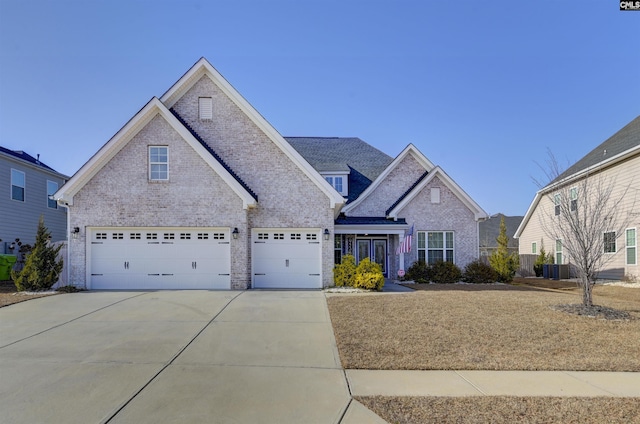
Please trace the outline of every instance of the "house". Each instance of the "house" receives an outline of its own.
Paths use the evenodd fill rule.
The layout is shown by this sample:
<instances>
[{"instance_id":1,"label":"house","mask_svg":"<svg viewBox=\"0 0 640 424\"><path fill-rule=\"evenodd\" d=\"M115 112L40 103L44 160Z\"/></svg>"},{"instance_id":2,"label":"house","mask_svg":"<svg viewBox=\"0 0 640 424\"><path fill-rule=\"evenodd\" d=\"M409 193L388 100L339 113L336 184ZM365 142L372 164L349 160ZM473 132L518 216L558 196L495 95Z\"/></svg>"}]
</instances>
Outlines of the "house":
<instances>
[{"instance_id":1,"label":"house","mask_svg":"<svg viewBox=\"0 0 640 424\"><path fill-rule=\"evenodd\" d=\"M53 241L61 241L66 239L67 231L67 218L66 209L61 207L50 197L62 187L69 178L39 160L39 155L35 158L23 151L13 150L0 146L0 180L4 188L4 195L0 196L0 240L0 253L17 254L16 237L23 243L31 244L35 242L39 219L42 216L47 227L51 234Z\"/></svg>"},{"instance_id":2,"label":"house","mask_svg":"<svg viewBox=\"0 0 640 424\"><path fill-rule=\"evenodd\" d=\"M462 266L478 257L478 222L487 215L448 175L410 144L394 159L356 138L283 138L203 57L160 98L153 98L86 163L54 197L70 209L70 283L93 289L173 289L320 288L332 285L332 267L345 253L353 253L360 260L368 256L382 265L386 275L392 277L418 259L430 260L447 259ZM395 253L409 228L414 228L411 252Z\"/></svg>"},{"instance_id":3,"label":"house","mask_svg":"<svg viewBox=\"0 0 640 424\"><path fill-rule=\"evenodd\" d=\"M569 213L579 213L582 209L581 185L589 181L596 185L601 181L607 187L612 186L611 199L621 200L618 208L620 215L626 222L626 226L617 233L614 228L607 228L602 233L602 244L606 258L605 268L601 270L599 277L605 279L620 279L624 276L640 276L640 268L638 264L638 228L640 228L640 115L598 146L537 192L524 218L515 235L519 240L520 255L537 254L541 247L553 255L556 264L571 264L573 259L563 251L563 241L551 239L543 229L544 224L553 225L553 217L561 213L561 193L568 191Z\"/></svg>"},{"instance_id":4,"label":"house","mask_svg":"<svg viewBox=\"0 0 640 424\"><path fill-rule=\"evenodd\" d=\"M519 249L518 240L513 237L523 219L523 216L506 216L500 213L490 216L487 220L480 222L479 226L480 248L480 257L489 257L498 248L497 239L500 233L500 223L504 217L506 229L506 233L509 238L508 245L508 249L509 253L519 253Z\"/></svg>"}]
</instances>

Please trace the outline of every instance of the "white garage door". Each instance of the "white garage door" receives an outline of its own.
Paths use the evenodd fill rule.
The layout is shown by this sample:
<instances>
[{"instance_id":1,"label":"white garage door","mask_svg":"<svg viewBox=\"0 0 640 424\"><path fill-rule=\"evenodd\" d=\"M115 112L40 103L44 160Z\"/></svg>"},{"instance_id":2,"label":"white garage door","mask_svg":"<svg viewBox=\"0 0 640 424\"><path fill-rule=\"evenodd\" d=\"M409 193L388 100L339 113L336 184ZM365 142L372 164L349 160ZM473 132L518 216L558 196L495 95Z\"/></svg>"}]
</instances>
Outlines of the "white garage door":
<instances>
[{"instance_id":1,"label":"white garage door","mask_svg":"<svg viewBox=\"0 0 640 424\"><path fill-rule=\"evenodd\" d=\"M229 228L93 228L87 233L90 237L89 252L89 288L96 289L230 289L230 235Z\"/></svg>"},{"instance_id":2,"label":"white garage door","mask_svg":"<svg viewBox=\"0 0 640 424\"><path fill-rule=\"evenodd\" d=\"M320 230L316 229L253 229L252 234L252 263L253 287L258 288L322 288L321 267L321 253Z\"/></svg>"}]
</instances>

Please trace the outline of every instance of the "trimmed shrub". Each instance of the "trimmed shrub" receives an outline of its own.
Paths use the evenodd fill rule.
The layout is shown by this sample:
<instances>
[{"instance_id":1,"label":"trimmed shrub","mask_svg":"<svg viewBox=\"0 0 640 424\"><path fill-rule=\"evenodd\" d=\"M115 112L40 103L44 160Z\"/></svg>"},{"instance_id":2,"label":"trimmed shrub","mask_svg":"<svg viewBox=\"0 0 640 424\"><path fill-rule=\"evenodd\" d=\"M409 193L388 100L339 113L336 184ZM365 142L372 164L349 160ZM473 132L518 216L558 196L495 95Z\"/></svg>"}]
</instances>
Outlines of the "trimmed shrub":
<instances>
[{"instance_id":1,"label":"trimmed shrub","mask_svg":"<svg viewBox=\"0 0 640 424\"><path fill-rule=\"evenodd\" d=\"M334 282L337 287L347 286L351 287L355 285L356 269L355 259L353 255L344 255L342 258L342 262L334 267Z\"/></svg>"},{"instance_id":2,"label":"trimmed shrub","mask_svg":"<svg viewBox=\"0 0 640 424\"><path fill-rule=\"evenodd\" d=\"M354 287L359 288L380 291L384 285L384 276L380 265L374 262L371 262L369 258L362 259L357 267Z\"/></svg>"},{"instance_id":3,"label":"trimmed shrub","mask_svg":"<svg viewBox=\"0 0 640 424\"><path fill-rule=\"evenodd\" d=\"M438 261L430 266L430 278L431 282L439 284L452 284L461 281L462 273L459 267L452 263L447 261Z\"/></svg>"},{"instance_id":4,"label":"trimmed shrub","mask_svg":"<svg viewBox=\"0 0 640 424\"><path fill-rule=\"evenodd\" d=\"M533 267L536 277L543 277L543 264L554 264L554 258L552 253L546 254L544 247L541 242L540 251L534 263Z\"/></svg>"},{"instance_id":5,"label":"trimmed shrub","mask_svg":"<svg viewBox=\"0 0 640 424\"><path fill-rule=\"evenodd\" d=\"M429 265L422 261L416 261L410 266L405 275L404 280L411 280L417 283L430 283L430 270Z\"/></svg>"},{"instance_id":6,"label":"trimmed shrub","mask_svg":"<svg viewBox=\"0 0 640 424\"><path fill-rule=\"evenodd\" d=\"M495 271L491 266L478 259L466 265L463 274L462 280L467 283L480 284L486 284L495 283L498 279L497 273Z\"/></svg>"}]
</instances>

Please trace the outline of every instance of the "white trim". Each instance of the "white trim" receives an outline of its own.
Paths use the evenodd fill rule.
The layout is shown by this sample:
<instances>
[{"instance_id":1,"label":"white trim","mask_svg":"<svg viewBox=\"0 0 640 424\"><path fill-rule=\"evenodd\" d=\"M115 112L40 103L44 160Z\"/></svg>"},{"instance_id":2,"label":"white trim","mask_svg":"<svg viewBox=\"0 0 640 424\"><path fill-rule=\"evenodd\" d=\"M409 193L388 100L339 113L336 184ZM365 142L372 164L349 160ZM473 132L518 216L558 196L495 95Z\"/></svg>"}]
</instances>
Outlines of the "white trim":
<instances>
[{"instance_id":1,"label":"white trim","mask_svg":"<svg viewBox=\"0 0 640 424\"><path fill-rule=\"evenodd\" d=\"M318 186L329 199L329 205L334 211L335 218L339 215L341 208L345 201L343 197L299 154L251 104L203 57L190 68L160 99L169 110L202 76L206 75L252 122L311 180Z\"/></svg>"},{"instance_id":2,"label":"white trim","mask_svg":"<svg viewBox=\"0 0 640 424\"><path fill-rule=\"evenodd\" d=\"M26 203L26 173L23 171L17 169L11 168L10 169L10 200ZM13 186L15 186L23 189L23 198L22 200L16 199L13 198ZM14 184L13 173L14 171L18 173L21 173L23 177L23 185L21 186Z\"/></svg>"},{"instance_id":3,"label":"white trim","mask_svg":"<svg viewBox=\"0 0 640 424\"><path fill-rule=\"evenodd\" d=\"M416 159L425 170L431 172L436 166L424 156L413 144L409 144L365 190L358 198L344 207L343 212L348 214L348 212L355 208L374 191L403 160L409 155Z\"/></svg>"},{"instance_id":4,"label":"white trim","mask_svg":"<svg viewBox=\"0 0 640 424\"><path fill-rule=\"evenodd\" d=\"M436 166L407 196L390 211L387 217L390 218L398 218L399 213L407 204L413 200L418 193L425 187L437 176L443 184L449 188L453 192L474 215L475 220L487 219L489 216L466 192L438 166Z\"/></svg>"},{"instance_id":5,"label":"white trim","mask_svg":"<svg viewBox=\"0 0 640 424\"><path fill-rule=\"evenodd\" d=\"M165 145L148 145L148 180L151 182L156 182L169 181L169 147ZM154 149L162 148L166 149L166 162L152 162L151 157L151 149ZM166 165L166 178L152 178L152 165Z\"/></svg>"},{"instance_id":6,"label":"white trim","mask_svg":"<svg viewBox=\"0 0 640 424\"><path fill-rule=\"evenodd\" d=\"M635 227L630 227L625 229L625 265L628 266L637 266L638 264L638 235L637 228ZM629 246L627 243L627 232L630 231L634 231L635 238L634 241L635 244L633 246ZM635 249L635 256L634 260L636 262L632 264L628 263L628 249L632 249L631 248Z\"/></svg>"},{"instance_id":7,"label":"white trim","mask_svg":"<svg viewBox=\"0 0 640 424\"><path fill-rule=\"evenodd\" d=\"M156 116L160 115L201 157L229 186L242 200L244 209L256 206L257 202L253 197L202 145L177 119L165 106L160 100L154 97L86 163L79 170L53 197L60 203L72 205L74 196L140 131Z\"/></svg>"},{"instance_id":8,"label":"white trim","mask_svg":"<svg viewBox=\"0 0 640 424\"><path fill-rule=\"evenodd\" d=\"M49 204L50 199L50 195L52 198L53 196L58 190L60 186L58 182L46 179L46 204L48 209L58 209L58 205L56 201L55 203L54 201L55 207L51 207ZM56 188L54 192L50 194L49 191L49 183L55 184Z\"/></svg>"}]
</instances>

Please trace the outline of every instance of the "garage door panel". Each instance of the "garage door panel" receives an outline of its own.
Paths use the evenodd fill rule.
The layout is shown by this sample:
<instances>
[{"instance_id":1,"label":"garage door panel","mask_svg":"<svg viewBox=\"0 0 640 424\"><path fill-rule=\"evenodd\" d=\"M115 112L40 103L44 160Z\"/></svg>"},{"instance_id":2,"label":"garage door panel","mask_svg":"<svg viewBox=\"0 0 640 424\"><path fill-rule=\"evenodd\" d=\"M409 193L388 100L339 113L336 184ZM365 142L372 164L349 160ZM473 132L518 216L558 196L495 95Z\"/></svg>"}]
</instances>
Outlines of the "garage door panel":
<instances>
[{"instance_id":1,"label":"garage door panel","mask_svg":"<svg viewBox=\"0 0 640 424\"><path fill-rule=\"evenodd\" d=\"M132 228L93 229L90 267L91 288L98 289L230 289L230 249L228 229L210 228L185 229L177 228L166 229Z\"/></svg>"}]
</instances>

